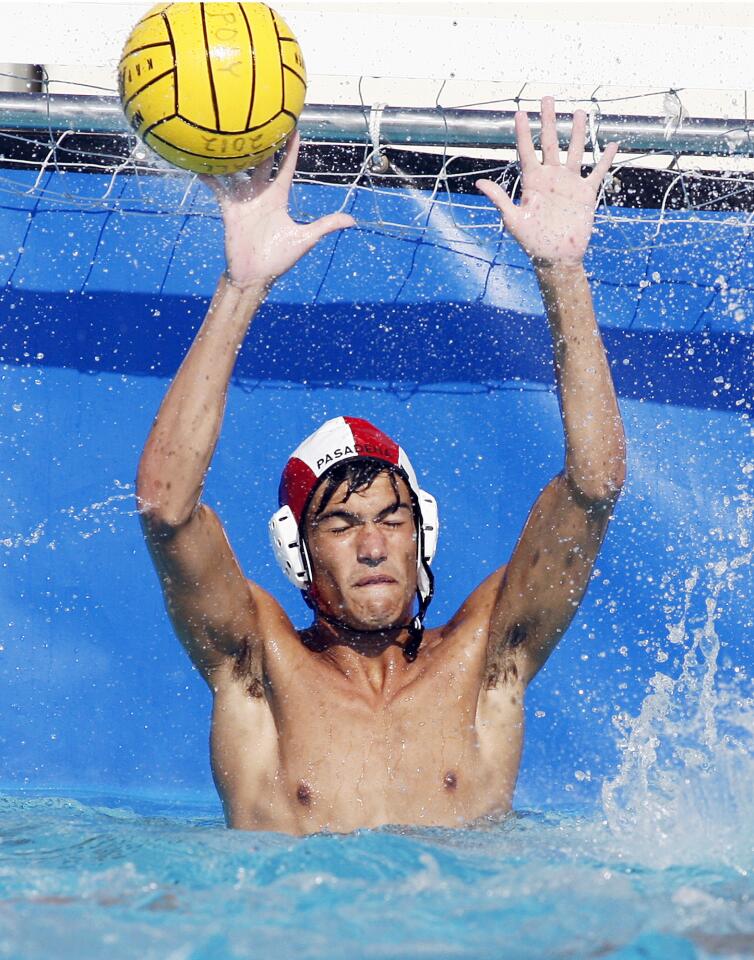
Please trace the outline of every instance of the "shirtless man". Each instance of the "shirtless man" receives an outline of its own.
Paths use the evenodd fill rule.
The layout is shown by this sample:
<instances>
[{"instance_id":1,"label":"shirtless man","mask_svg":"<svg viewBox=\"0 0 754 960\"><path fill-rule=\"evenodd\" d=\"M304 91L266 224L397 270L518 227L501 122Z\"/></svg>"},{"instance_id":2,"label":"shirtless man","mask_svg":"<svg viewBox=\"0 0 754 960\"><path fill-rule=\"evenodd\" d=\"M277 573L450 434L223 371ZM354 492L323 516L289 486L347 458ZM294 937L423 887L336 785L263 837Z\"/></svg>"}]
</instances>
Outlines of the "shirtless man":
<instances>
[{"instance_id":1,"label":"shirtless man","mask_svg":"<svg viewBox=\"0 0 754 960\"><path fill-rule=\"evenodd\" d=\"M437 531L431 498L421 493L401 451L372 425L348 418L332 421L300 447L283 474L280 511L272 521L276 552L314 611L312 627L298 631L276 600L243 574L215 513L199 499L221 427L228 383L243 338L272 283L329 232L353 225L350 217L337 213L305 226L293 223L286 210L298 149L294 140L273 182L268 165L241 181L211 181L224 218L227 265L201 328L159 410L140 462L136 487L140 516L175 631L214 694L210 751L213 773L230 827L304 834L321 830L344 831L390 823L454 826L510 808L522 749L524 692L563 634L582 599L625 474L625 436L582 262L591 235L597 190L619 147L611 143L589 177L580 176L587 114L576 110L566 163L560 164L553 97L541 101L543 163L537 161L526 113L516 113L516 133L523 178L523 203L516 207L497 184L479 180L478 187L501 211L505 226L532 259L551 329L566 448L564 469L539 494L509 562L481 583L447 624L423 630L422 620L431 592L429 561Z\"/></svg>"}]
</instances>

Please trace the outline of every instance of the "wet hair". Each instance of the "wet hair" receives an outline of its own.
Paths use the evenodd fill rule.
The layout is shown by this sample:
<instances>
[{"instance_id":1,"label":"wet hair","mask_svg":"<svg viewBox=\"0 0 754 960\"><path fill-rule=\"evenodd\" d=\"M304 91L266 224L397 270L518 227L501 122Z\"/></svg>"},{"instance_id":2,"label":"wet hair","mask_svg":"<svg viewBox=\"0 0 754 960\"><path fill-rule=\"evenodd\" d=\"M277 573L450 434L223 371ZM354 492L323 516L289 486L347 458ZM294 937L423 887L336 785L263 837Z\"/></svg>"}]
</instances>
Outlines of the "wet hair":
<instances>
[{"instance_id":1,"label":"wet hair","mask_svg":"<svg viewBox=\"0 0 754 960\"><path fill-rule=\"evenodd\" d=\"M369 488L382 473L388 474L397 502L401 499L397 481L399 474L394 467L382 460L374 458L358 458L335 465L325 475L315 490L321 486L325 487L315 515L320 516L326 509L336 491L343 483L347 483L347 488L344 500L348 499L352 494Z\"/></svg>"}]
</instances>

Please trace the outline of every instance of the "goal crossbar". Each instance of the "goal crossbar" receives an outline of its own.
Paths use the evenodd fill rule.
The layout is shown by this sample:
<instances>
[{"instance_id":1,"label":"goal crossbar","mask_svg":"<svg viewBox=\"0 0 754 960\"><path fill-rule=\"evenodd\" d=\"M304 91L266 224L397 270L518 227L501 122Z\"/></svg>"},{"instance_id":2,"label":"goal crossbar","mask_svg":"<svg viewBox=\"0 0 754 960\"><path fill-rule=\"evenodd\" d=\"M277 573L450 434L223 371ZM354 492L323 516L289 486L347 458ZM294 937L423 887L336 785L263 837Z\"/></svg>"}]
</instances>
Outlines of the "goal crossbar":
<instances>
[{"instance_id":1,"label":"goal crossbar","mask_svg":"<svg viewBox=\"0 0 754 960\"><path fill-rule=\"evenodd\" d=\"M376 131L379 146L515 149L514 110L504 111L440 107L432 108L310 104L305 107L299 122L303 140L325 143L374 143ZM584 105L591 117L587 132L587 148L594 149L612 141L620 141L622 154L634 152L705 156L754 156L751 120L729 118L685 118L681 121L666 117L605 115L593 104ZM72 130L83 133L124 134L131 132L117 97L15 92L0 93L0 129L8 131L49 130ZM557 120L557 131L560 144L567 147L571 129L571 118L561 115ZM539 118L532 116L530 122L535 139L540 131Z\"/></svg>"}]
</instances>

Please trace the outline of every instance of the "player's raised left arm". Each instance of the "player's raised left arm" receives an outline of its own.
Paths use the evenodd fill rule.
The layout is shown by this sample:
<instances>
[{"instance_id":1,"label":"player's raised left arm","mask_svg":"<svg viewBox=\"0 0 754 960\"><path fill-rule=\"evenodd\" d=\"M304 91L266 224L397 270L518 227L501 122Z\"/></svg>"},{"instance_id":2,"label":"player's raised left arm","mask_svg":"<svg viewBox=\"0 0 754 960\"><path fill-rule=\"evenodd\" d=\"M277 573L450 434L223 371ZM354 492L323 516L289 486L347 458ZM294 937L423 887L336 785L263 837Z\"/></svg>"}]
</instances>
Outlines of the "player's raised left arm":
<instances>
[{"instance_id":1,"label":"player's raised left arm","mask_svg":"<svg viewBox=\"0 0 754 960\"><path fill-rule=\"evenodd\" d=\"M612 378L594 312L590 290L582 261L592 231L596 191L618 148L611 143L593 172L586 178L581 176L586 117L582 110L574 113L572 137L566 164L560 165L552 97L542 100L542 164L536 159L526 114L516 115L517 137L523 176L523 198L517 208L497 185L482 180L478 187L500 207L507 228L531 256L540 287L554 346L555 368L565 439L565 469L548 484L537 499L496 592L490 620L487 663L488 684L511 678L527 683L542 666L570 622L584 594L613 509L625 479L625 439Z\"/></svg>"}]
</instances>

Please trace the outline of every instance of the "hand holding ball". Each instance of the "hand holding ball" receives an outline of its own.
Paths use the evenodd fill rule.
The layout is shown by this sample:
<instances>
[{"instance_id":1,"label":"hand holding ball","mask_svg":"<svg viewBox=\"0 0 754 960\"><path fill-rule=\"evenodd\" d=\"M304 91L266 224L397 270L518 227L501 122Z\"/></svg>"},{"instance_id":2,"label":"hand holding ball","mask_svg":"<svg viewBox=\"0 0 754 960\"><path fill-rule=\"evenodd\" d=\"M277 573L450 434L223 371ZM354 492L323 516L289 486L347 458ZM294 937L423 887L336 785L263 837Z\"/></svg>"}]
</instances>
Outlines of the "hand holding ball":
<instances>
[{"instance_id":1,"label":"hand holding ball","mask_svg":"<svg viewBox=\"0 0 754 960\"><path fill-rule=\"evenodd\" d=\"M217 175L234 173L255 166L284 146L303 108L306 89L306 73L299 44L282 18L263 3L159 3L136 24L125 44L119 67L119 92L126 117L138 135L159 155L178 167L198 173Z\"/></svg>"}]
</instances>

